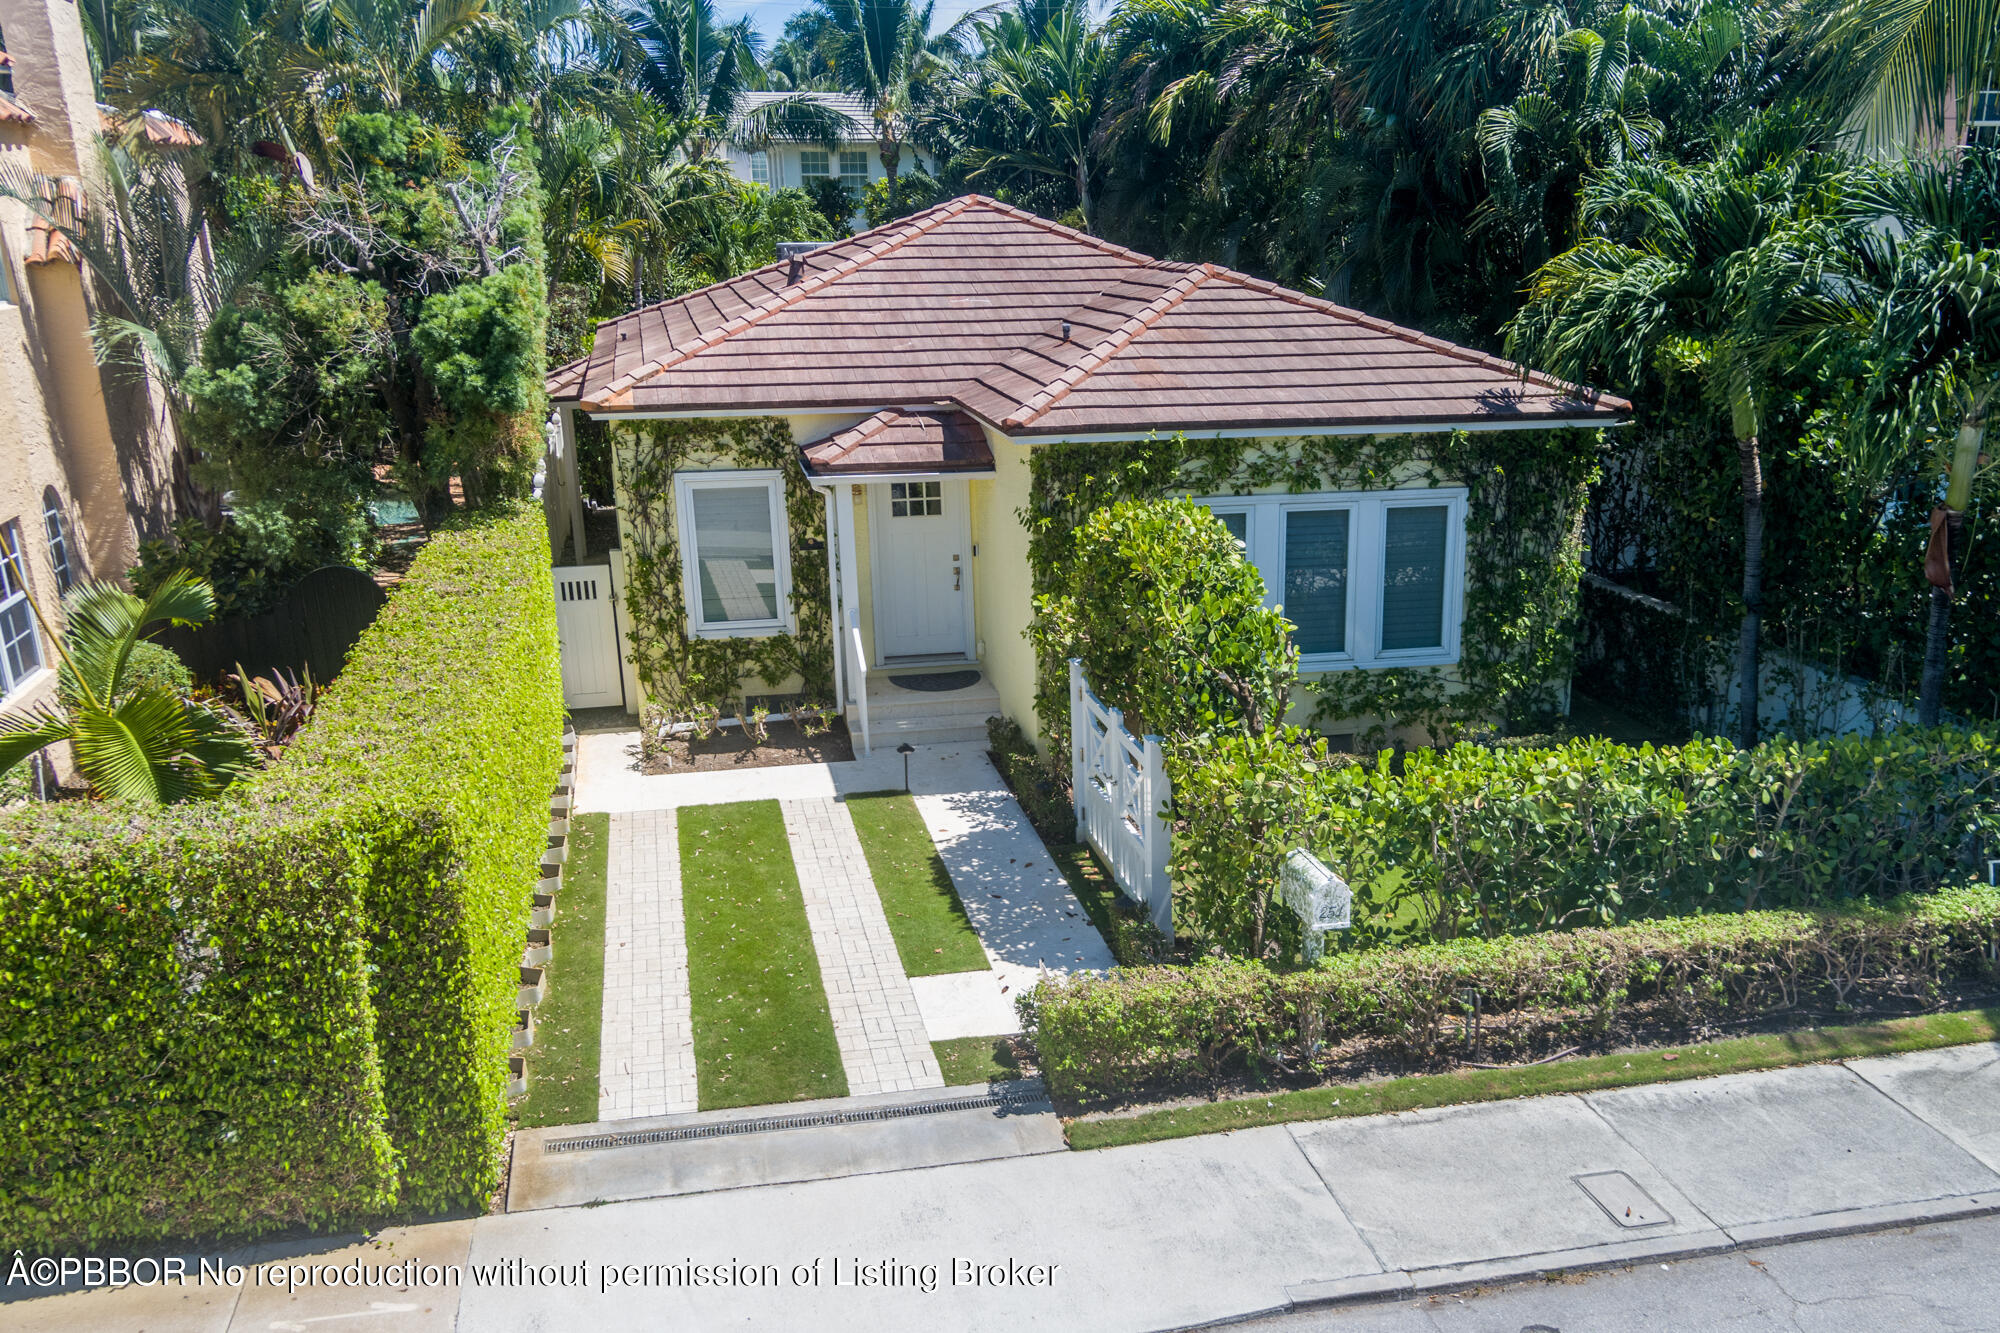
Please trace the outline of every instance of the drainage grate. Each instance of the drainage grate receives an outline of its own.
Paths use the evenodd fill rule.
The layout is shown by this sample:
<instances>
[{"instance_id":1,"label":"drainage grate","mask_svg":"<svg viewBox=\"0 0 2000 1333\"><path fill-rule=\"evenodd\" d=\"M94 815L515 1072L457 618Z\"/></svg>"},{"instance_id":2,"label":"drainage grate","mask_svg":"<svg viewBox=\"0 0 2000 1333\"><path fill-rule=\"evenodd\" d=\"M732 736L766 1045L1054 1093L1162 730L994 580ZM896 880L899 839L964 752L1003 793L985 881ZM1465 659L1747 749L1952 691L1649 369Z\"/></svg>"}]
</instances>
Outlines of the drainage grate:
<instances>
[{"instance_id":1,"label":"drainage grate","mask_svg":"<svg viewBox=\"0 0 2000 1333\"><path fill-rule=\"evenodd\" d=\"M1045 1101L1042 1094L1002 1091L948 1099L872 1107L837 1110L596 1135L547 1141L543 1146L544 1153L555 1154L715 1138L773 1131L892 1120L964 1110L995 1109L1004 1113Z\"/></svg>"}]
</instances>

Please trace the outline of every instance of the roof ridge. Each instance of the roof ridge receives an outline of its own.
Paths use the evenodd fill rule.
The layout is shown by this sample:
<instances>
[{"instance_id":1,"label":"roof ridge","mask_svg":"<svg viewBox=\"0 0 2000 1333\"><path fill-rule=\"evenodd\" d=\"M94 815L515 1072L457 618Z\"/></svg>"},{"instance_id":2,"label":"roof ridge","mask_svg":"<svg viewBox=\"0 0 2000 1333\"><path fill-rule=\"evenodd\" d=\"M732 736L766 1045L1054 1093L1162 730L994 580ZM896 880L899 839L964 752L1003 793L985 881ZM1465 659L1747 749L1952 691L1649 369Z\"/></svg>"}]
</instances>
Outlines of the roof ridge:
<instances>
[{"instance_id":1,"label":"roof ridge","mask_svg":"<svg viewBox=\"0 0 2000 1333\"><path fill-rule=\"evenodd\" d=\"M970 196L951 201L906 220L909 224L855 255L790 288L784 288L717 327L697 336L691 343L643 364L609 382L600 392L599 397L583 406L594 409L606 406L641 381L713 347L780 310L789 307L926 232L970 206Z\"/></svg>"},{"instance_id":2,"label":"roof ridge","mask_svg":"<svg viewBox=\"0 0 2000 1333\"><path fill-rule=\"evenodd\" d=\"M1630 402L1587 386L1567 383L1532 368L1401 325L1234 270L1217 267L1216 276L1292 304L1335 315L1367 329L1384 334L1440 354L1514 376L1548 389L1632 408Z\"/></svg>"},{"instance_id":3,"label":"roof ridge","mask_svg":"<svg viewBox=\"0 0 2000 1333\"><path fill-rule=\"evenodd\" d=\"M1094 345L1059 375L997 424L1006 429L1025 427L1043 415L1066 396L1083 380L1120 352L1217 271L1213 264L1201 264L1169 285L1167 289Z\"/></svg>"},{"instance_id":4,"label":"roof ridge","mask_svg":"<svg viewBox=\"0 0 2000 1333\"><path fill-rule=\"evenodd\" d=\"M826 443L832 443L846 439L845 443L840 446L840 457L846 457L868 439L885 429L900 413L896 408L884 408L862 421L826 437Z\"/></svg>"},{"instance_id":5,"label":"roof ridge","mask_svg":"<svg viewBox=\"0 0 2000 1333\"><path fill-rule=\"evenodd\" d=\"M977 202L1016 219L1057 235L1083 242L1104 252L1147 266L1167 262L1059 223L989 196L971 194L960 198Z\"/></svg>"}]
</instances>

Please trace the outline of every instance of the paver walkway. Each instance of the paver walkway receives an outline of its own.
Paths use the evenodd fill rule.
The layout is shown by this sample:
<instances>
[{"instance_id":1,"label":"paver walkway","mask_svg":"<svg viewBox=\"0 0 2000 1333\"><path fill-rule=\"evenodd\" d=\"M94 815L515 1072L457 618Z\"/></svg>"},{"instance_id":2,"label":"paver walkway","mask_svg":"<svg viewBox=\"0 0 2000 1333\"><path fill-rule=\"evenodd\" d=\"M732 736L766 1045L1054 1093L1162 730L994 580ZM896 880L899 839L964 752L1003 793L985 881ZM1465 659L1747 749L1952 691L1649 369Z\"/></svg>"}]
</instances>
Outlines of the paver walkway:
<instances>
[{"instance_id":1,"label":"paver walkway","mask_svg":"<svg viewBox=\"0 0 2000 1333\"><path fill-rule=\"evenodd\" d=\"M851 1096L940 1086L944 1083L847 806L829 796L780 802Z\"/></svg>"},{"instance_id":2,"label":"paver walkway","mask_svg":"<svg viewBox=\"0 0 2000 1333\"><path fill-rule=\"evenodd\" d=\"M599 1120L628 1119L694 1111L698 1106L686 940L676 816L672 809L611 814L607 883L605 961L599 1085Z\"/></svg>"}]
</instances>

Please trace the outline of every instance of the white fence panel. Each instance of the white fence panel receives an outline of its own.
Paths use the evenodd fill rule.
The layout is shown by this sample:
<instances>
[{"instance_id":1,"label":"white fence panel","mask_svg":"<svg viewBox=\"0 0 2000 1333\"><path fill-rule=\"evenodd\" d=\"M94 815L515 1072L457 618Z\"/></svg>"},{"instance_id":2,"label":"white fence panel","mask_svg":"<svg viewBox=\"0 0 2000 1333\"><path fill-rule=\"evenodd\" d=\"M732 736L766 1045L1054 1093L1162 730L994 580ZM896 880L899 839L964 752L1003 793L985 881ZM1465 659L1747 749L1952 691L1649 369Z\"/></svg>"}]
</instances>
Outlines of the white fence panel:
<instances>
[{"instance_id":1,"label":"white fence panel","mask_svg":"<svg viewBox=\"0 0 2000 1333\"><path fill-rule=\"evenodd\" d=\"M1163 815L1171 794L1158 736L1135 738L1126 730L1120 710L1108 708L1091 692L1078 659L1070 659L1072 789L1079 834L1100 854L1123 893L1146 908L1153 925L1172 938L1172 894L1167 870L1171 829Z\"/></svg>"}]
</instances>

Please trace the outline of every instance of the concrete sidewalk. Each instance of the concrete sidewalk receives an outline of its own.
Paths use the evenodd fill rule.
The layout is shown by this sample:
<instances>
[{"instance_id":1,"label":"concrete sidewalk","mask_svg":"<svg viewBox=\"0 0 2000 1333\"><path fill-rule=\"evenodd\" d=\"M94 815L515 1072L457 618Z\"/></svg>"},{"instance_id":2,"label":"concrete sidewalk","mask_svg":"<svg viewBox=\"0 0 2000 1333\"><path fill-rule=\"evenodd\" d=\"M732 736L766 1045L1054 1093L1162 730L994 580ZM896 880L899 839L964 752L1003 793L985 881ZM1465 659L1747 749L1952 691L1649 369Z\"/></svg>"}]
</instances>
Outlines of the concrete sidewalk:
<instances>
[{"instance_id":1,"label":"concrete sidewalk","mask_svg":"<svg viewBox=\"0 0 2000 1333\"><path fill-rule=\"evenodd\" d=\"M1375 1300L1569 1269L1661 1260L2000 1211L2000 1047L1983 1046L1587 1094L1279 1127L1091 1153L1050 1152L933 1168L511 1214L402 1230L376 1239L386 1250L460 1268L457 1285L308 1290L294 1296L265 1287L92 1291L9 1305L1 1322L18 1329L136 1328L205 1330L290 1328L491 1330L713 1328L922 1329L1014 1326L1074 1330L1173 1329L1338 1301ZM613 1147L598 1168L617 1174Z\"/></svg>"}]
</instances>

